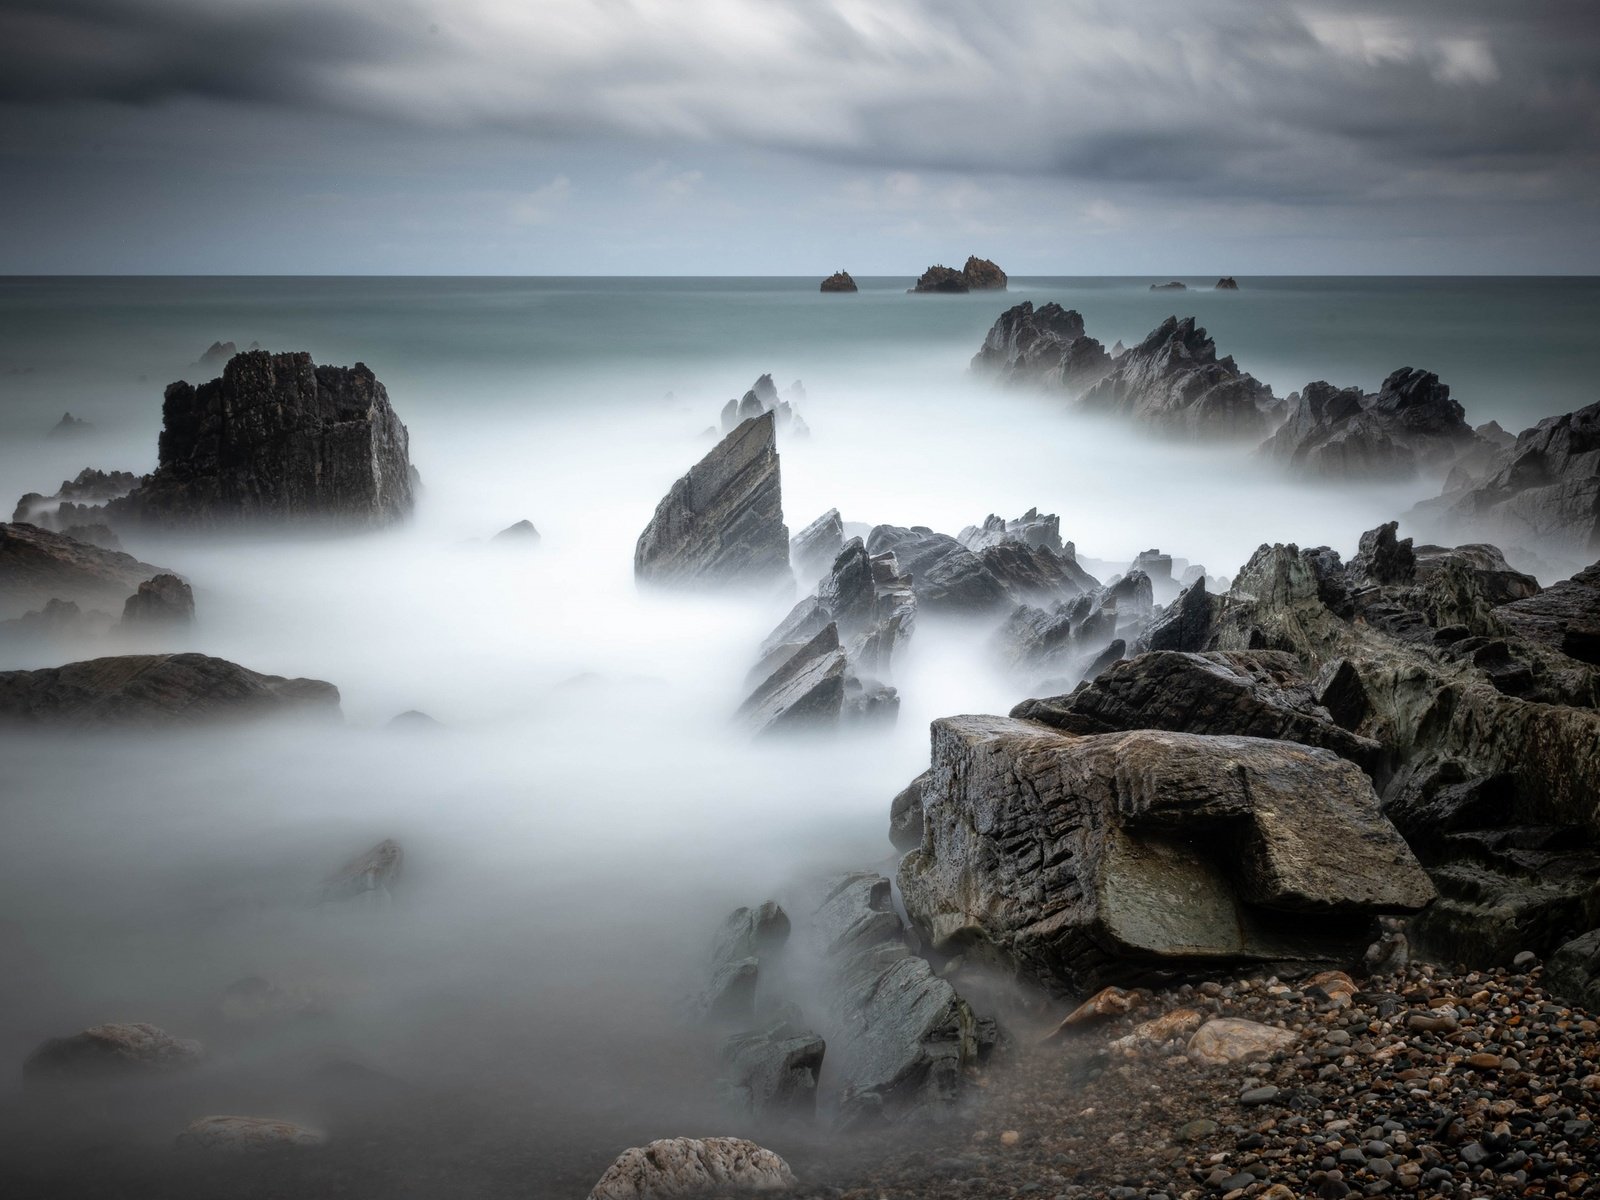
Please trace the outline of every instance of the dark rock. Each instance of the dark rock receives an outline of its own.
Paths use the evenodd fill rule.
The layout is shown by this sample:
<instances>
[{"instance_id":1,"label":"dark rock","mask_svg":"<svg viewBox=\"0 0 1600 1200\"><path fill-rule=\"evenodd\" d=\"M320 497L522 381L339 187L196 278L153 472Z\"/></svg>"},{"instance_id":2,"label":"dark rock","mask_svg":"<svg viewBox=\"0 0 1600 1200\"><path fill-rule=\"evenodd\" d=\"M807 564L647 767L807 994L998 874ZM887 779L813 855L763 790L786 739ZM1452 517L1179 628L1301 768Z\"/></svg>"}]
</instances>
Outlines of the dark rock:
<instances>
[{"instance_id":1,"label":"dark rock","mask_svg":"<svg viewBox=\"0 0 1600 1200\"><path fill-rule=\"evenodd\" d=\"M1209 641L1218 601L1207 593L1203 574L1181 592L1177 599L1150 627L1144 639L1147 648L1153 651L1202 651Z\"/></svg>"},{"instance_id":2,"label":"dark rock","mask_svg":"<svg viewBox=\"0 0 1600 1200\"><path fill-rule=\"evenodd\" d=\"M858 291L858 287L848 272L839 271L824 279L820 286L820 291L824 293L854 293Z\"/></svg>"},{"instance_id":3,"label":"dark rock","mask_svg":"<svg viewBox=\"0 0 1600 1200\"><path fill-rule=\"evenodd\" d=\"M1234 291L1239 290L1239 285L1233 277L1222 277L1216 283L1213 290L1225 290Z\"/></svg>"},{"instance_id":4,"label":"dark rock","mask_svg":"<svg viewBox=\"0 0 1600 1200\"><path fill-rule=\"evenodd\" d=\"M932 266L920 276L913 288L907 290L912 294L965 294L970 290L970 286L962 272L940 265Z\"/></svg>"},{"instance_id":5,"label":"dark rock","mask_svg":"<svg viewBox=\"0 0 1600 1200\"><path fill-rule=\"evenodd\" d=\"M131 472L118 471L106 472L86 467L74 479L63 481L55 494L47 497L37 493L28 493L19 500L12 521L29 523L62 532L72 524L95 524L100 507L109 501L125 496L139 485L139 478Z\"/></svg>"},{"instance_id":6,"label":"dark rock","mask_svg":"<svg viewBox=\"0 0 1600 1200\"><path fill-rule=\"evenodd\" d=\"M724 1072L723 1087L739 1109L764 1117L809 1117L815 1113L818 1081L826 1050L825 1040L791 1021L781 1021L763 1030L733 1035L724 1042L721 1051Z\"/></svg>"},{"instance_id":7,"label":"dark rock","mask_svg":"<svg viewBox=\"0 0 1600 1200\"><path fill-rule=\"evenodd\" d=\"M1466 422L1461 405L1450 397L1449 388L1431 373L1403 367L1386 378L1377 394L1365 395L1357 388L1338 389L1324 382L1313 383L1288 399L1286 421L1263 444L1260 452L1301 474L1341 480L1408 478L1422 471L1442 475L1476 445L1476 436Z\"/></svg>"},{"instance_id":8,"label":"dark rock","mask_svg":"<svg viewBox=\"0 0 1600 1200\"><path fill-rule=\"evenodd\" d=\"M362 526L385 525L409 516L413 505L413 473L408 456L408 433L390 405L385 388L363 363L350 367L316 366L308 353L269 354L256 349L231 357L219 378L197 388L181 381L166 388L158 469L128 495L105 506L113 521L131 518L165 526L207 526L240 521L310 521Z\"/></svg>"},{"instance_id":9,"label":"dark rock","mask_svg":"<svg viewBox=\"0 0 1600 1200\"><path fill-rule=\"evenodd\" d=\"M1149 290L1154 291L1186 291L1188 286L1179 281L1171 281L1165 283L1151 284Z\"/></svg>"},{"instance_id":10,"label":"dark rock","mask_svg":"<svg viewBox=\"0 0 1600 1200\"><path fill-rule=\"evenodd\" d=\"M971 365L975 372L991 375L1004 382L1058 389L1075 394L1099 381L1110 371L1112 360L1098 341L1086 335L1082 316L1051 302L1036 310L1029 300L1005 311L995 322Z\"/></svg>"},{"instance_id":11,"label":"dark rock","mask_svg":"<svg viewBox=\"0 0 1600 1200\"><path fill-rule=\"evenodd\" d=\"M972 715L934 722L932 762L922 793L924 839L899 867L900 893L916 932L941 953L966 953L1006 965L1054 990L1069 994L1194 964L1341 960L1354 955L1375 912L1415 910L1430 901L1434 890L1399 835L1382 816L1370 783L1357 767L1325 751L1286 742L1151 731L1075 737L1030 721Z\"/></svg>"},{"instance_id":12,"label":"dark rock","mask_svg":"<svg viewBox=\"0 0 1600 1200\"><path fill-rule=\"evenodd\" d=\"M1102 652L1092 659L1083 672L1083 678L1088 681L1094 680L1114 664L1125 658L1127 651L1126 642L1119 638L1110 642Z\"/></svg>"},{"instance_id":13,"label":"dark rock","mask_svg":"<svg viewBox=\"0 0 1600 1200\"><path fill-rule=\"evenodd\" d=\"M771 585L789 577L789 534L782 520L780 471L771 413L743 422L670 489L639 539L635 553L635 575L641 582L675 586L740 585Z\"/></svg>"},{"instance_id":14,"label":"dark rock","mask_svg":"<svg viewBox=\"0 0 1600 1200\"><path fill-rule=\"evenodd\" d=\"M393 900L393 889L402 874L405 856L400 843L393 839L384 839L345 864L323 881L320 898L324 903L354 901L389 903Z\"/></svg>"},{"instance_id":15,"label":"dark rock","mask_svg":"<svg viewBox=\"0 0 1600 1200\"><path fill-rule=\"evenodd\" d=\"M1010 596L1025 602L1049 602L1074 598L1087 592L1100 590L1098 582L1069 555L1059 554L1043 546L1031 547L1016 541L1007 541L984 548L979 555L981 564L1006 590Z\"/></svg>"},{"instance_id":16,"label":"dark rock","mask_svg":"<svg viewBox=\"0 0 1600 1200\"><path fill-rule=\"evenodd\" d=\"M848 672L848 660L839 640L837 625L831 621L777 667L740 706L735 719L755 735L822 730L837 727L845 711L845 683Z\"/></svg>"},{"instance_id":17,"label":"dark rock","mask_svg":"<svg viewBox=\"0 0 1600 1200\"><path fill-rule=\"evenodd\" d=\"M990 612L1009 605L1010 598L1004 586L977 556L954 538L922 527L905 528L882 525L873 528L866 547L874 555L893 552L901 572L910 575L912 588L919 604L933 611Z\"/></svg>"},{"instance_id":18,"label":"dark rock","mask_svg":"<svg viewBox=\"0 0 1600 1200\"><path fill-rule=\"evenodd\" d=\"M1359 585L1403 585L1415 582L1417 568L1417 558L1410 538L1399 539L1397 535L1398 522L1389 522L1360 536L1357 556L1350 563L1350 573Z\"/></svg>"},{"instance_id":19,"label":"dark rock","mask_svg":"<svg viewBox=\"0 0 1600 1200\"><path fill-rule=\"evenodd\" d=\"M119 551L123 548L117 535L108 525L96 523L85 525L69 525L59 530L63 535L76 541L99 547L108 550Z\"/></svg>"},{"instance_id":20,"label":"dark rock","mask_svg":"<svg viewBox=\"0 0 1600 1200\"><path fill-rule=\"evenodd\" d=\"M1046 610L1020 604L991 636L990 645L1002 668L1012 674L1026 678L1046 675L1057 669L1071 643L1072 622L1069 614L1058 609Z\"/></svg>"},{"instance_id":21,"label":"dark rock","mask_svg":"<svg viewBox=\"0 0 1600 1200\"><path fill-rule=\"evenodd\" d=\"M1268 387L1238 369L1231 357L1218 359L1214 343L1191 317L1181 320L1170 318L1114 362L1112 372L1083 395L1081 403L1086 410L1125 416L1154 430L1167 433L1229 438L1260 438L1269 430L1279 406Z\"/></svg>"},{"instance_id":22,"label":"dark rock","mask_svg":"<svg viewBox=\"0 0 1600 1200\"><path fill-rule=\"evenodd\" d=\"M1007 287L1008 281L1006 273L990 260L969 256L962 271L962 276L968 288L973 291L996 290L1004 291Z\"/></svg>"},{"instance_id":23,"label":"dark rock","mask_svg":"<svg viewBox=\"0 0 1600 1200\"><path fill-rule=\"evenodd\" d=\"M790 560L797 575L802 581L817 579L829 569L844 545L844 533L842 520L838 509L830 509L795 535L790 541Z\"/></svg>"},{"instance_id":24,"label":"dark rock","mask_svg":"<svg viewBox=\"0 0 1600 1200\"><path fill-rule=\"evenodd\" d=\"M1450 548L1428 545L1413 547L1415 567L1413 579L1424 584L1435 578L1451 563L1474 575L1479 592L1492 604L1503 605L1535 596L1541 591L1536 578L1511 568L1498 548L1490 545L1476 544Z\"/></svg>"},{"instance_id":25,"label":"dark rock","mask_svg":"<svg viewBox=\"0 0 1600 1200\"><path fill-rule=\"evenodd\" d=\"M323 681L262 675L227 661L198 654L111 656L39 670L0 672L0 722L77 727L108 726L174 726L293 713L338 717L338 689Z\"/></svg>"},{"instance_id":26,"label":"dark rock","mask_svg":"<svg viewBox=\"0 0 1600 1200\"><path fill-rule=\"evenodd\" d=\"M905 851L913 849L921 844L923 831L921 804L922 790L928 779L928 773L924 772L897 794L891 803L890 812L890 841L898 850Z\"/></svg>"},{"instance_id":27,"label":"dark rock","mask_svg":"<svg viewBox=\"0 0 1600 1200\"><path fill-rule=\"evenodd\" d=\"M1508 627L1522 637L1551 646L1563 654L1581 662L1600 666L1600 562L1535 595L1505 603L1496 613Z\"/></svg>"},{"instance_id":28,"label":"dark rock","mask_svg":"<svg viewBox=\"0 0 1600 1200\"><path fill-rule=\"evenodd\" d=\"M1559 946L1550 957L1544 976L1544 984L1551 992L1572 1004L1580 1006L1592 1012L1600 1012L1600 927Z\"/></svg>"},{"instance_id":29,"label":"dark rock","mask_svg":"<svg viewBox=\"0 0 1600 1200\"><path fill-rule=\"evenodd\" d=\"M529 520L523 519L500 531L491 540L499 542L515 542L531 545L537 545L542 538L536 527Z\"/></svg>"},{"instance_id":30,"label":"dark rock","mask_svg":"<svg viewBox=\"0 0 1600 1200\"><path fill-rule=\"evenodd\" d=\"M189 584L173 574L160 574L140 584L137 591L126 600L120 625L125 629L159 630L187 626L194 621L194 598Z\"/></svg>"}]
</instances>

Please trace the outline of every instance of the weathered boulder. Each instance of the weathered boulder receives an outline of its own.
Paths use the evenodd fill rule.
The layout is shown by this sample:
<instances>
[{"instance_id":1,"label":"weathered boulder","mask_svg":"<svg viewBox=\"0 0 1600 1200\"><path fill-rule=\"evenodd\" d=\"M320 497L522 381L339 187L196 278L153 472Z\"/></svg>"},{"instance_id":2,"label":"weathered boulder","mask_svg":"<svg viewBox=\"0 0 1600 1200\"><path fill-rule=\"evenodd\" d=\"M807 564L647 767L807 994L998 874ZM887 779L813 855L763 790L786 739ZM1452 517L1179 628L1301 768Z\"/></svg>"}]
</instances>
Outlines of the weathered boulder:
<instances>
[{"instance_id":1,"label":"weathered boulder","mask_svg":"<svg viewBox=\"0 0 1600 1200\"><path fill-rule=\"evenodd\" d=\"M740 424L670 489L638 540L635 552L635 576L642 584L703 587L717 585L772 586L789 577L789 534L782 517L781 480L773 414L765 413Z\"/></svg>"},{"instance_id":2,"label":"weathered boulder","mask_svg":"<svg viewBox=\"0 0 1600 1200\"><path fill-rule=\"evenodd\" d=\"M907 291L911 294L966 294L971 288L962 272L940 265L932 266L920 276L913 287Z\"/></svg>"},{"instance_id":3,"label":"weathered boulder","mask_svg":"<svg viewBox=\"0 0 1600 1200\"><path fill-rule=\"evenodd\" d=\"M541 535L531 521L525 519L518 521L495 534L491 540L495 542L516 543L526 545L537 545L541 539Z\"/></svg>"},{"instance_id":4,"label":"weathered boulder","mask_svg":"<svg viewBox=\"0 0 1600 1200\"><path fill-rule=\"evenodd\" d=\"M211 1115L194 1120L178 1137L178 1143L182 1148L219 1153L261 1153L310 1149L322 1146L328 1140L322 1132L282 1119L231 1115Z\"/></svg>"},{"instance_id":5,"label":"weathered boulder","mask_svg":"<svg viewBox=\"0 0 1600 1200\"><path fill-rule=\"evenodd\" d=\"M1267 1059L1293 1045L1299 1039L1293 1031L1245 1019L1219 1017L1206 1022L1197 1029L1189 1039L1187 1053L1191 1061L1200 1066L1234 1066Z\"/></svg>"},{"instance_id":6,"label":"weathered boulder","mask_svg":"<svg viewBox=\"0 0 1600 1200\"><path fill-rule=\"evenodd\" d=\"M890 810L890 841L898 850L907 851L921 844L922 837L921 791L928 779L928 773L924 772L893 798Z\"/></svg>"},{"instance_id":7,"label":"weathered boulder","mask_svg":"<svg viewBox=\"0 0 1600 1200\"><path fill-rule=\"evenodd\" d=\"M193 593L188 583L174 574L160 574L139 584L137 591L125 601L120 625L125 629L163 630L192 624L195 610Z\"/></svg>"},{"instance_id":8,"label":"weathered boulder","mask_svg":"<svg viewBox=\"0 0 1600 1200\"><path fill-rule=\"evenodd\" d=\"M31 1079L52 1077L164 1072L194 1065L202 1056L201 1044L191 1039L178 1039L148 1022L100 1024L69 1037L51 1039L35 1050L23 1064L23 1075Z\"/></svg>"},{"instance_id":9,"label":"weathered boulder","mask_svg":"<svg viewBox=\"0 0 1600 1200\"><path fill-rule=\"evenodd\" d=\"M799 579L803 581L817 579L829 569L844 546L843 522L837 508L829 510L805 527L790 540L790 561Z\"/></svg>"},{"instance_id":10,"label":"weathered boulder","mask_svg":"<svg viewBox=\"0 0 1600 1200\"><path fill-rule=\"evenodd\" d=\"M858 287L848 272L838 271L821 281L820 289L821 293L854 293L858 291Z\"/></svg>"},{"instance_id":11,"label":"weathered boulder","mask_svg":"<svg viewBox=\"0 0 1600 1200\"><path fill-rule=\"evenodd\" d=\"M1082 316L1051 301L1036 310L1031 301L1026 301L1005 311L995 322L971 365L974 372L995 376L999 381L1062 390L1075 394L1099 381L1110 371L1112 361L1101 343L1086 334Z\"/></svg>"},{"instance_id":12,"label":"weathered boulder","mask_svg":"<svg viewBox=\"0 0 1600 1200\"><path fill-rule=\"evenodd\" d=\"M321 889L322 902L366 901L389 902L393 900L393 889L401 876L404 864L404 851L399 842L391 838L382 840L343 865L324 880Z\"/></svg>"},{"instance_id":13,"label":"weathered boulder","mask_svg":"<svg viewBox=\"0 0 1600 1200\"><path fill-rule=\"evenodd\" d=\"M1518 435L1512 446L1499 452L1482 474L1452 477L1440 497L1417 506L1407 518L1431 536L1452 540L1470 540L1530 551L1570 570L1600 558L1600 407L1599 403L1561 416L1548 418Z\"/></svg>"},{"instance_id":14,"label":"weathered boulder","mask_svg":"<svg viewBox=\"0 0 1600 1200\"><path fill-rule=\"evenodd\" d=\"M992 290L1006 290L1008 282L1006 273L992 261L969 255L961 274L969 290L975 291Z\"/></svg>"},{"instance_id":15,"label":"weathered boulder","mask_svg":"<svg viewBox=\"0 0 1600 1200\"><path fill-rule=\"evenodd\" d=\"M163 572L162 568L145 563L122 551L108 550L29 524L0 524L0 616L15 615L40 607L54 598L89 606L120 607L126 597L143 582Z\"/></svg>"},{"instance_id":16,"label":"weathered boulder","mask_svg":"<svg viewBox=\"0 0 1600 1200\"><path fill-rule=\"evenodd\" d=\"M906 528L879 524L872 530L866 543L867 550L874 555L893 553L901 572L910 575L912 588L919 604L937 612L991 612L1007 606L1011 599L1004 586L976 555L954 538L923 527Z\"/></svg>"},{"instance_id":17,"label":"weathered boulder","mask_svg":"<svg viewBox=\"0 0 1600 1200\"><path fill-rule=\"evenodd\" d=\"M0 672L0 723L76 727L125 726L175 726L293 714L337 719L340 694L334 686L322 681L259 674L231 662L195 653L128 655L100 658L37 670Z\"/></svg>"},{"instance_id":18,"label":"weathered boulder","mask_svg":"<svg viewBox=\"0 0 1600 1200\"><path fill-rule=\"evenodd\" d=\"M931 766L921 792L923 839L898 870L901 896L914 928L936 951L986 958L1063 994L1231 963L1344 961L1358 955L1375 912L1418 910L1433 898L1433 888L1399 834L1382 815L1370 782L1358 767L1324 750L1275 740L1148 731L1081 736L1012 718L968 716L935 721Z\"/></svg>"},{"instance_id":19,"label":"weathered boulder","mask_svg":"<svg viewBox=\"0 0 1600 1200\"><path fill-rule=\"evenodd\" d=\"M1366 395L1356 388L1337 389L1324 382L1311 383L1287 400L1287 419L1260 447L1260 453L1301 474L1340 480L1408 478L1420 473L1443 474L1474 447L1478 438L1466 421L1463 410L1435 374L1403 367L1386 378L1377 394Z\"/></svg>"},{"instance_id":20,"label":"weathered boulder","mask_svg":"<svg viewBox=\"0 0 1600 1200\"><path fill-rule=\"evenodd\" d=\"M1085 392L1079 403L1087 411L1121 415L1159 432L1223 438L1262 438L1274 422L1280 405L1268 386L1239 370L1231 357L1217 358L1214 341L1190 318L1171 317L1117 360L1105 378Z\"/></svg>"},{"instance_id":21,"label":"weathered boulder","mask_svg":"<svg viewBox=\"0 0 1600 1200\"><path fill-rule=\"evenodd\" d=\"M842 1091L838 1108L846 1121L933 1115L957 1098L967 1068L976 1064L986 1049L981 1024L968 1003L906 944L904 927L895 912L888 878L868 873L840 877L828 891L812 919L824 952L820 972L827 990L830 1022L828 1033L830 1074Z\"/></svg>"},{"instance_id":22,"label":"weathered boulder","mask_svg":"<svg viewBox=\"0 0 1600 1200\"><path fill-rule=\"evenodd\" d=\"M386 525L409 516L414 504L408 433L390 405L386 389L362 362L352 367L318 366L306 352L271 354L256 349L230 357L220 377L197 388L180 380L165 389L158 469L127 496L107 503L105 513L115 521L134 519L164 526L203 527L235 522L313 522L360 526Z\"/></svg>"},{"instance_id":23,"label":"weathered boulder","mask_svg":"<svg viewBox=\"0 0 1600 1200\"><path fill-rule=\"evenodd\" d=\"M830 619L816 634L780 662L738 709L734 719L755 735L824 730L836 727L844 714L848 660L840 643L837 625Z\"/></svg>"},{"instance_id":24,"label":"weathered boulder","mask_svg":"<svg viewBox=\"0 0 1600 1200\"><path fill-rule=\"evenodd\" d=\"M599 1179L587 1200L673 1200L677 1198L781 1191L793 1187L796 1181L786 1162L777 1155L747 1140L727 1137L683 1138L660 1140L624 1151Z\"/></svg>"}]
</instances>

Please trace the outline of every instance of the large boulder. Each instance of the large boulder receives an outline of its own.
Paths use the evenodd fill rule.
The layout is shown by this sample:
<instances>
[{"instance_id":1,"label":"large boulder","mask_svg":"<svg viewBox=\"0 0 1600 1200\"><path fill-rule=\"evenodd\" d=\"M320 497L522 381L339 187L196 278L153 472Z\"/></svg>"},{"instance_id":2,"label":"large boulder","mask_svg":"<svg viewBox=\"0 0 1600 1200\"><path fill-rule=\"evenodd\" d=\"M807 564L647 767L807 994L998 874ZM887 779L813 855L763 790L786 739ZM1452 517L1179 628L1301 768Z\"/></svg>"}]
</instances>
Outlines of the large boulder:
<instances>
[{"instance_id":1,"label":"large boulder","mask_svg":"<svg viewBox=\"0 0 1600 1200\"><path fill-rule=\"evenodd\" d=\"M145 581L164 573L162 568L145 563L124 552L107 549L26 523L0 524L0 618L39 609L53 599L116 610Z\"/></svg>"},{"instance_id":2,"label":"large boulder","mask_svg":"<svg viewBox=\"0 0 1600 1200\"><path fill-rule=\"evenodd\" d=\"M768 901L754 909L740 906L726 918L713 941L707 973L707 985L696 1005L702 1017L715 1022L750 1021L756 1014L758 989L763 963L770 969L783 950L790 936L790 921L783 908L774 901Z\"/></svg>"},{"instance_id":3,"label":"large boulder","mask_svg":"<svg viewBox=\"0 0 1600 1200\"><path fill-rule=\"evenodd\" d=\"M721 1196L728 1194L778 1192L793 1187L796 1181L786 1162L776 1154L746 1140L726 1137L694 1138L684 1137L660 1140L624 1151L594 1185L587 1200L677 1200L681 1198Z\"/></svg>"},{"instance_id":4,"label":"large boulder","mask_svg":"<svg viewBox=\"0 0 1600 1200\"><path fill-rule=\"evenodd\" d=\"M136 726L141 727L177 726L296 713L337 719L340 694L334 686L322 681L260 674L226 660L188 653L106 657L37 670L0 672L0 723L76 727Z\"/></svg>"},{"instance_id":5,"label":"large boulder","mask_svg":"<svg viewBox=\"0 0 1600 1200\"><path fill-rule=\"evenodd\" d=\"M1286 421L1262 444L1261 453L1302 475L1338 480L1405 479L1424 472L1442 476L1454 463L1473 448L1478 439L1466 421L1463 409L1435 374L1406 367L1388 375L1377 394L1364 394L1357 388L1338 389L1325 382L1312 383L1288 399Z\"/></svg>"},{"instance_id":6,"label":"large boulder","mask_svg":"<svg viewBox=\"0 0 1600 1200\"><path fill-rule=\"evenodd\" d=\"M1600 928L1596 928L1562 945L1549 958L1543 982L1550 991L1568 1002L1594 1012L1600 1012Z\"/></svg>"},{"instance_id":7,"label":"large boulder","mask_svg":"<svg viewBox=\"0 0 1600 1200\"><path fill-rule=\"evenodd\" d=\"M934 265L922 274L908 292L912 294L966 294L970 289L970 285L962 272L940 265Z\"/></svg>"},{"instance_id":8,"label":"large boulder","mask_svg":"<svg viewBox=\"0 0 1600 1200\"><path fill-rule=\"evenodd\" d=\"M1112 360L1101 343L1087 335L1081 314L1051 301L1036 310L1031 300L1008 309L996 320L971 365L974 372L990 375L1005 383L1025 384L1077 394L1100 380L1111 370Z\"/></svg>"},{"instance_id":9,"label":"large boulder","mask_svg":"<svg viewBox=\"0 0 1600 1200\"><path fill-rule=\"evenodd\" d=\"M1008 279L1006 273L992 261L969 255L961 274L969 289L973 291L996 290L1003 291L1007 289Z\"/></svg>"},{"instance_id":10,"label":"large boulder","mask_svg":"<svg viewBox=\"0 0 1600 1200\"><path fill-rule=\"evenodd\" d=\"M168 630L193 624L195 608L193 594L189 584L173 574L160 574L141 583L135 593L128 597L124 605L121 624L124 629Z\"/></svg>"},{"instance_id":11,"label":"large boulder","mask_svg":"<svg viewBox=\"0 0 1600 1200\"><path fill-rule=\"evenodd\" d=\"M231 357L219 378L196 387L179 380L165 391L158 469L128 496L110 502L105 510L114 520L135 519L164 526L203 527L235 522L307 522L362 526L387 525L410 515L414 500L408 433L391 406L386 389L362 362L350 367L316 365L306 352L272 354L257 349Z\"/></svg>"},{"instance_id":12,"label":"large boulder","mask_svg":"<svg viewBox=\"0 0 1600 1200\"><path fill-rule=\"evenodd\" d=\"M1143 426L1162 433L1233 439L1262 438L1274 424L1280 405L1269 387L1239 369L1231 357L1218 358L1213 340L1192 319L1171 317L1118 359L1106 377L1085 392L1080 402L1084 410L1127 417Z\"/></svg>"},{"instance_id":13,"label":"large boulder","mask_svg":"<svg viewBox=\"0 0 1600 1200\"><path fill-rule=\"evenodd\" d=\"M635 576L641 583L700 588L717 585L772 586L790 578L788 529L783 523L780 468L773 413L767 412L742 422L669 490L639 538L635 552Z\"/></svg>"},{"instance_id":14,"label":"large boulder","mask_svg":"<svg viewBox=\"0 0 1600 1200\"><path fill-rule=\"evenodd\" d=\"M821 281L820 289L821 293L854 293L858 291L858 287L848 272L838 271Z\"/></svg>"},{"instance_id":15,"label":"large boulder","mask_svg":"<svg viewBox=\"0 0 1600 1200\"><path fill-rule=\"evenodd\" d=\"M1282 741L1147 730L1084 736L1013 718L966 716L935 721L930 770L921 791L923 839L898 870L901 896L915 930L937 951L985 958L1066 995L1104 985L1244 963L1350 961L1364 943L1375 913L1415 911L1433 899L1433 887L1399 834L1381 813L1371 783L1358 767L1325 750Z\"/></svg>"},{"instance_id":16,"label":"large boulder","mask_svg":"<svg viewBox=\"0 0 1600 1200\"><path fill-rule=\"evenodd\" d=\"M1486 542L1539 556L1571 570L1600 558L1600 407L1599 403L1561 416L1548 418L1518 435L1512 446L1499 452L1481 474L1457 473L1448 480L1440 497L1417 506L1408 519L1440 539Z\"/></svg>"},{"instance_id":17,"label":"large boulder","mask_svg":"<svg viewBox=\"0 0 1600 1200\"><path fill-rule=\"evenodd\" d=\"M957 536L957 540L971 550L978 551L1008 542L1018 542L1031 548L1046 548L1056 554L1075 557L1075 551L1071 543L1063 543L1060 532L1060 520L1057 514L1041 514L1035 506L1016 519L1006 519L992 513L988 515L980 526L967 526Z\"/></svg>"},{"instance_id":18,"label":"large boulder","mask_svg":"<svg viewBox=\"0 0 1600 1200\"><path fill-rule=\"evenodd\" d=\"M827 1043L813 1032L787 1019L781 1019L764 1028L731 1036L722 1043L723 1090L739 1109L764 1117L809 1117L815 1114L818 1083Z\"/></svg>"}]
</instances>

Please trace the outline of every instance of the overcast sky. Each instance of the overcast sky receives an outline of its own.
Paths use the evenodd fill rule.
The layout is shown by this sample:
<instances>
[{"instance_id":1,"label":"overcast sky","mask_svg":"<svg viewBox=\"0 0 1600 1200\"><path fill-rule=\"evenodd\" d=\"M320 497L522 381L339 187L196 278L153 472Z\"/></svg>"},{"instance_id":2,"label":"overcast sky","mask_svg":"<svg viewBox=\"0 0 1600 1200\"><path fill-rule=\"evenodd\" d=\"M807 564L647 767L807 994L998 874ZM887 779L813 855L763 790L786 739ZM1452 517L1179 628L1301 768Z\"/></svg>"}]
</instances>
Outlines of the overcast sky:
<instances>
[{"instance_id":1,"label":"overcast sky","mask_svg":"<svg viewBox=\"0 0 1600 1200\"><path fill-rule=\"evenodd\" d=\"M1591 0L1336 0L1300 4L1239 0L0 0L0 271L615 274L909 274L977 252L1017 275L1380 272L1600 272L1600 5Z\"/></svg>"}]
</instances>

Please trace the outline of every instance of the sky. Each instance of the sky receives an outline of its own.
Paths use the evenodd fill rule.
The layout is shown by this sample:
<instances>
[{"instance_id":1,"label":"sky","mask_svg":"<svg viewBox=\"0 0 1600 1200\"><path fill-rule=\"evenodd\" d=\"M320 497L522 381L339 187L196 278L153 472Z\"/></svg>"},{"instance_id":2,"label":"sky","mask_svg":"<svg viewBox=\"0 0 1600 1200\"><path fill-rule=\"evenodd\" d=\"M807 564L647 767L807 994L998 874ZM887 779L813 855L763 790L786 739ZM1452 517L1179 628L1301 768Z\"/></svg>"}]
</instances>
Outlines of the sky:
<instances>
[{"instance_id":1,"label":"sky","mask_svg":"<svg viewBox=\"0 0 1600 1200\"><path fill-rule=\"evenodd\" d=\"M1600 4L1584 0L641 0L0 0L0 273L668 274L915 275L929 264L989 256L1013 274L1600 273Z\"/></svg>"}]
</instances>

